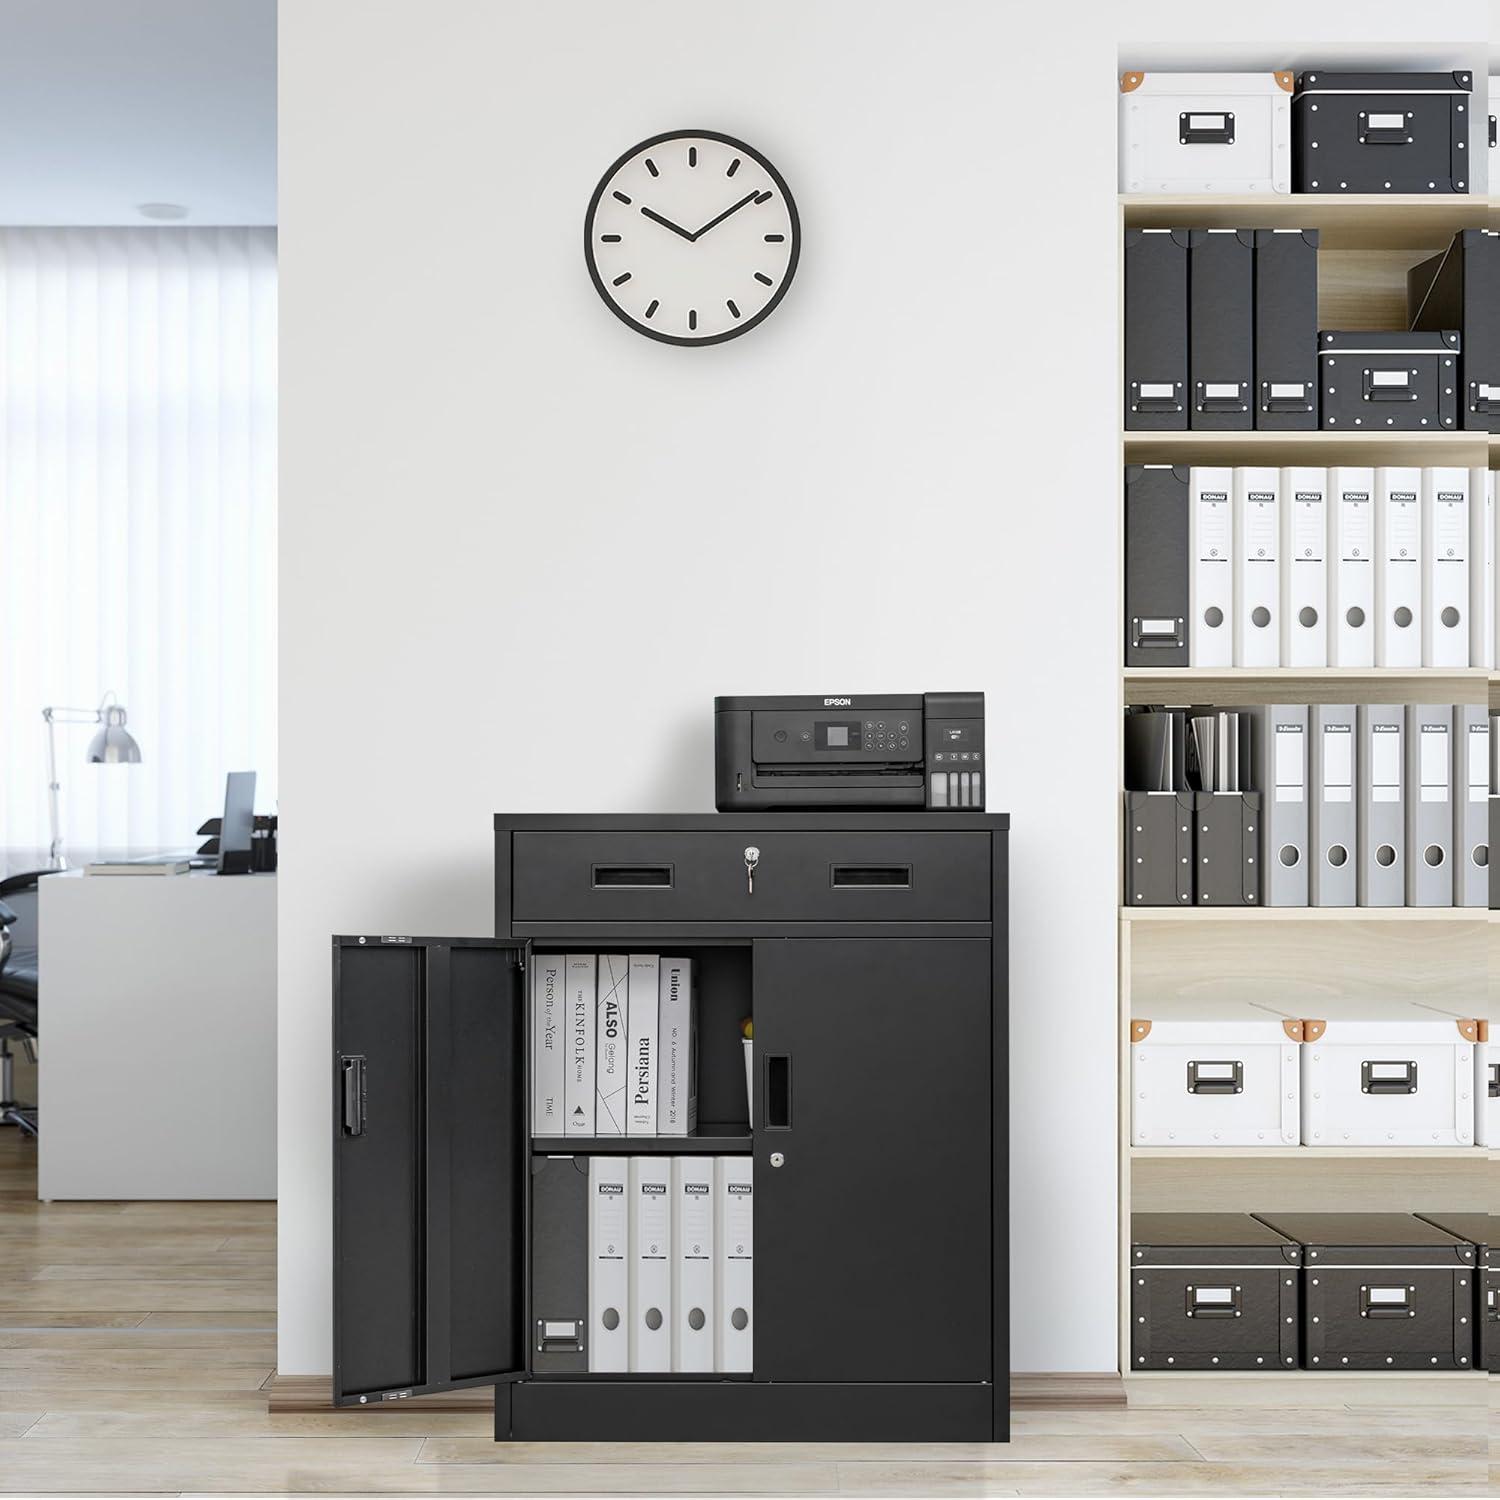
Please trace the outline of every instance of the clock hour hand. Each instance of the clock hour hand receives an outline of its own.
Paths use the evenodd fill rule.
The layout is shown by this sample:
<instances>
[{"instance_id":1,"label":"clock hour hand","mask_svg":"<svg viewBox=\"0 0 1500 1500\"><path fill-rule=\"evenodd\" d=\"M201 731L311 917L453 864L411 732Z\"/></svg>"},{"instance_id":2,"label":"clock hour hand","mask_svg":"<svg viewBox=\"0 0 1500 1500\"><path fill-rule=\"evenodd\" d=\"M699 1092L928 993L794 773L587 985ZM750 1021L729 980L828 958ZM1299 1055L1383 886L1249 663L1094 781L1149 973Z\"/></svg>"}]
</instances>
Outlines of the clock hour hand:
<instances>
[{"instance_id":1,"label":"clock hour hand","mask_svg":"<svg viewBox=\"0 0 1500 1500\"><path fill-rule=\"evenodd\" d=\"M690 242L697 237L646 206L642 206L640 212L646 217L679 235Z\"/></svg>"},{"instance_id":2,"label":"clock hour hand","mask_svg":"<svg viewBox=\"0 0 1500 1500\"><path fill-rule=\"evenodd\" d=\"M710 230L755 199L758 194L753 191L726 209L699 229L689 238L695 241L700 238Z\"/></svg>"}]
</instances>

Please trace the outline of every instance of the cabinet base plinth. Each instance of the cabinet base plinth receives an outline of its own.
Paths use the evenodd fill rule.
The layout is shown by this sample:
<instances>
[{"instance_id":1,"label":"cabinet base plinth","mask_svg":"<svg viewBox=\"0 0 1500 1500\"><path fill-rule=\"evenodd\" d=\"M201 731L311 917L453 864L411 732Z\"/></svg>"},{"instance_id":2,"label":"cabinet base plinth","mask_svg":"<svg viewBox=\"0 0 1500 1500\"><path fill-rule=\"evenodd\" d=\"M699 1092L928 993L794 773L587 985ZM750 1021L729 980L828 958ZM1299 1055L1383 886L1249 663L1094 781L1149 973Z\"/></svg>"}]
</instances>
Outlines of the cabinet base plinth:
<instances>
[{"instance_id":1,"label":"cabinet base plinth","mask_svg":"<svg viewBox=\"0 0 1500 1500\"><path fill-rule=\"evenodd\" d=\"M901 1441L1008 1441L1005 1392L987 1384L812 1384L719 1380L676 1381L528 1380L509 1386L509 1401L496 1400L496 1441L791 1441L814 1442Z\"/></svg>"}]
</instances>

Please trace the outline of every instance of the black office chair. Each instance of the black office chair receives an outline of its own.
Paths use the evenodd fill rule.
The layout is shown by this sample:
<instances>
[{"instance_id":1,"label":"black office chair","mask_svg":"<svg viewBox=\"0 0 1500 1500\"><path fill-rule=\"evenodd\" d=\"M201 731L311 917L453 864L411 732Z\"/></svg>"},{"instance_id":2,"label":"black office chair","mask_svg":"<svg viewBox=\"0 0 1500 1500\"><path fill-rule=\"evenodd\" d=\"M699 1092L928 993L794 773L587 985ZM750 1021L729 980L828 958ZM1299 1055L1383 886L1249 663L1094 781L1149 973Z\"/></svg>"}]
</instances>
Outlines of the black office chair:
<instances>
[{"instance_id":1,"label":"black office chair","mask_svg":"<svg viewBox=\"0 0 1500 1500\"><path fill-rule=\"evenodd\" d=\"M17 1038L28 1060L35 1063L39 1010L37 923L37 889L41 872L29 872L0 881L0 1125L14 1125L33 1138L39 1132L36 1106L24 1106L15 1098L13 1040Z\"/></svg>"}]
</instances>

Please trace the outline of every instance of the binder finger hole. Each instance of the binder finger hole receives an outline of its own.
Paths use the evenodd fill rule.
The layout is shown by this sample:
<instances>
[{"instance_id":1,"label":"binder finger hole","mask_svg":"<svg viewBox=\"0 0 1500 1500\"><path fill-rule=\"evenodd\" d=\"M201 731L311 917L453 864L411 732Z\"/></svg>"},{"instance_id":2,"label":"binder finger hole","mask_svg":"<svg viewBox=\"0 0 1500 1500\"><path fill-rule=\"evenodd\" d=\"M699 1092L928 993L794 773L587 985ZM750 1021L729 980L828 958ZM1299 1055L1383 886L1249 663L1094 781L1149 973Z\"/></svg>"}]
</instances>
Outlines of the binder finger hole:
<instances>
[{"instance_id":1,"label":"binder finger hole","mask_svg":"<svg viewBox=\"0 0 1500 1500\"><path fill-rule=\"evenodd\" d=\"M1400 628L1406 628L1411 625L1414 617L1411 609L1405 606L1400 606L1393 613L1393 623Z\"/></svg>"},{"instance_id":2,"label":"binder finger hole","mask_svg":"<svg viewBox=\"0 0 1500 1500\"><path fill-rule=\"evenodd\" d=\"M1346 612L1346 620L1351 628L1360 628L1365 622L1365 612L1360 606L1353 606Z\"/></svg>"},{"instance_id":3,"label":"binder finger hole","mask_svg":"<svg viewBox=\"0 0 1500 1500\"><path fill-rule=\"evenodd\" d=\"M1224 622L1224 613L1218 606L1210 606L1204 613L1205 624L1211 628L1219 628Z\"/></svg>"},{"instance_id":4,"label":"binder finger hole","mask_svg":"<svg viewBox=\"0 0 1500 1500\"><path fill-rule=\"evenodd\" d=\"M1299 613L1299 623L1305 628L1312 629L1318 624L1319 616L1318 611L1311 606L1304 606Z\"/></svg>"},{"instance_id":5,"label":"binder finger hole","mask_svg":"<svg viewBox=\"0 0 1500 1500\"><path fill-rule=\"evenodd\" d=\"M1474 847L1471 851L1471 861L1477 867L1488 867L1488 846L1481 844Z\"/></svg>"},{"instance_id":6,"label":"binder finger hole","mask_svg":"<svg viewBox=\"0 0 1500 1500\"><path fill-rule=\"evenodd\" d=\"M647 1309L644 1315L644 1320L648 1329L655 1331L661 1328L663 1321L663 1316L660 1309L653 1307Z\"/></svg>"},{"instance_id":7,"label":"binder finger hole","mask_svg":"<svg viewBox=\"0 0 1500 1500\"><path fill-rule=\"evenodd\" d=\"M1441 866L1444 862L1446 857L1444 849L1438 845L1433 844L1425 847L1423 856L1425 862L1428 866L1435 867Z\"/></svg>"},{"instance_id":8,"label":"binder finger hole","mask_svg":"<svg viewBox=\"0 0 1500 1500\"><path fill-rule=\"evenodd\" d=\"M1348 851L1346 847L1341 845L1332 845L1327 849L1326 856L1327 863L1331 866L1337 868L1344 866L1348 859Z\"/></svg>"},{"instance_id":9,"label":"binder finger hole","mask_svg":"<svg viewBox=\"0 0 1500 1500\"><path fill-rule=\"evenodd\" d=\"M1460 612L1456 607L1448 606L1441 611L1441 622L1447 628L1456 628L1460 622Z\"/></svg>"},{"instance_id":10,"label":"binder finger hole","mask_svg":"<svg viewBox=\"0 0 1500 1500\"><path fill-rule=\"evenodd\" d=\"M613 1307L608 1307L603 1310L601 1320L606 1330L613 1331L619 1327L620 1321L620 1315L617 1309Z\"/></svg>"},{"instance_id":11,"label":"binder finger hole","mask_svg":"<svg viewBox=\"0 0 1500 1500\"><path fill-rule=\"evenodd\" d=\"M1251 620L1256 627L1263 628L1269 626L1271 619L1271 612L1264 606L1257 606L1251 613Z\"/></svg>"},{"instance_id":12,"label":"binder finger hole","mask_svg":"<svg viewBox=\"0 0 1500 1500\"><path fill-rule=\"evenodd\" d=\"M1383 867L1388 867L1394 864L1396 860L1396 851L1394 847L1388 844L1382 844L1375 851L1376 862Z\"/></svg>"},{"instance_id":13,"label":"binder finger hole","mask_svg":"<svg viewBox=\"0 0 1500 1500\"><path fill-rule=\"evenodd\" d=\"M1281 846L1278 855L1281 864L1286 867L1294 867L1300 863L1301 851L1296 845L1289 844Z\"/></svg>"}]
</instances>

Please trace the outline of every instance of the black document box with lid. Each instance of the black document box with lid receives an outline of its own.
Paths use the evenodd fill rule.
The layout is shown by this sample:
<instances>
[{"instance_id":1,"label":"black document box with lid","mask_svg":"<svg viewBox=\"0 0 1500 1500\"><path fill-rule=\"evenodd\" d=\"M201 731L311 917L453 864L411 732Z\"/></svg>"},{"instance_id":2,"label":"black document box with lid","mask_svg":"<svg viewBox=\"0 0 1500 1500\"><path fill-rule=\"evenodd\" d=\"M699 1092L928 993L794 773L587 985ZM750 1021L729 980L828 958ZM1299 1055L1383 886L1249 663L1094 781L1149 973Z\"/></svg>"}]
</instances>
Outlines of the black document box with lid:
<instances>
[{"instance_id":1,"label":"black document box with lid","mask_svg":"<svg viewBox=\"0 0 1500 1500\"><path fill-rule=\"evenodd\" d=\"M1293 105L1294 191L1312 193L1467 193L1469 189L1469 129L1472 77L1466 70L1447 73L1338 73L1315 68L1298 75Z\"/></svg>"},{"instance_id":2,"label":"black document box with lid","mask_svg":"<svg viewBox=\"0 0 1500 1500\"><path fill-rule=\"evenodd\" d=\"M1184 229L1131 229L1124 234L1125 313L1125 400L1124 423L1127 430L1187 430L1190 424L1187 397L1189 354L1189 232Z\"/></svg>"},{"instance_id":3,"label":"black document box with lid","mask_svg":"<svg viewBox=\"0 0 1500 1500\"><path fill-rule=\"evenodd\" d=\"M1457 426L1460 335L1455 329L1428 332L1320 331L1318 338L1321 427L1331 431L1451 431Z\"/></svg>"},{"instance_id":4,"label":"black document box with lid","mask_svg":"<svg viewBox=\"0 0 1500 1500\"><path fill-rule=\"evenodd\" d=\"M1253 403L1255 318L1253 305L1255 236L1251 229L1195 230L1190 231L1189 284L1189 373L1192 407L1189 426L1194 430L1247 431L1254 427Z\"/></svg>"},{"instance_id":5,"label":"black document box with lid","mask_svg":"<svg viewBox=\"0 0 1500 1500\"><path fill-rule=\"evenodd\" d=\"M1308 431L1317 429L1318 260L1320 233L1317 229L1255 230L1254 283L1255 426L1261 430Z\"/></svg>"},{"instance_id":6,"label":"black document box with lid","mask_svg":"<svg viewBox=\"0 0 1500 1500\"><path fill-rule=\"evenodd\" d=\"M498 1440L1002 1441L1008 1436L1007 818L918 812L496 817L494 939L357 936L334 938L333 1131L334 1396L339 1405L382 1404L461 1386L495 1386ZM585 1190L593 1157L686 1155L748 1159L754 1181L753 1370L716 1373L590 1373ZM692 1136L532 1135L531 977L536 955L634 953L690 957L698 1006L698 1131ZM908 1295L899 1277L917 1266L942 1290L941 1305ZM892 1065L913 1100L942 1098L941 1110L891 1109ZM753 1080L748 1090L741 1023L754 1023Z\"/></svg>"},{"instance_id":7,"label":"black document box with lid","mask_svg":"<svg viewBox=\"0 0 1500 1500\"><path fill-rule=\"evenodd\" d=\"M1413 331L1438 332L1457 329L1460 336L1459 367L1462 399L1458 402L1460 427L1496 433L1500 398L1500 230L1466 229L1457 233L1447 250L1410 269L1407 279L1407 300L1410 325Z\"/></svg>"},{"instance_id":8,"label":"black document box with lid","mask_svg":"<svg viewBox=\"0 0 1500 1500\"><path fill-rule=\"evenodd\" d=\"M1496 1235L1497 1222L1494 1216L1480 1213L1432 1212L1418 1215L1443 1231L1475 1245L1474 1312L1475 1341L1473 1355L1475 1368L1492 1374L1500 1372L1500 1249Z\"/></svg>"},{"instance_id":9,"label":"black document box with lid","mask_svg":"<svg viewBox=\"0 0 1500 1500\"><path fill-rule=\"evenodd\" d=\"M1304 1365L1309 1370L1470 1370L1473 1363L1472 1301L1476 1254L1474 1246L1413 1215L1393 1213L1258 1213L1256 1217L1303 1248L1302 1342Z\"/></svg>"},{"instance_id":10,"label":"black document box with lid","mask_svg":"<svg viewBox=\"0 0 1500 1500\"><path fill-rule=\"evenodd\" d=\"M1131 1368L1138 1370L1274 1370L1297 1366L1300 1246L1247 1213L1138 1213L1131 1219Z\"/></svg>"}]
</instances>

